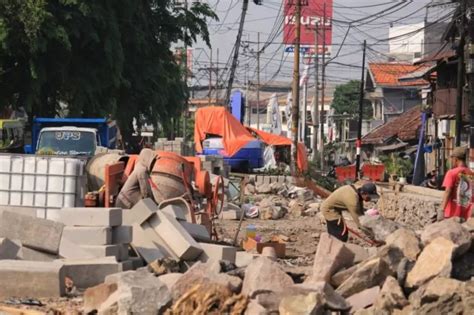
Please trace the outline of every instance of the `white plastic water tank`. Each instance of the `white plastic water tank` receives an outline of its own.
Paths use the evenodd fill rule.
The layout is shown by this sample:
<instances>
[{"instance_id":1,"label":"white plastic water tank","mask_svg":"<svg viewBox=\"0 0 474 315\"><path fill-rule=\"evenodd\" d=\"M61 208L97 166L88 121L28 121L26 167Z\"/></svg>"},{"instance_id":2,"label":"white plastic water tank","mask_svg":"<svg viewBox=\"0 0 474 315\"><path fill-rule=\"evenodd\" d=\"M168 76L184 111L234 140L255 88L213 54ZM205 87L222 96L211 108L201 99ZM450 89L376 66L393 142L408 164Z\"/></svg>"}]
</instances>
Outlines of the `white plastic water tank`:
<instances>
[{"instance_id":1,"label":"white plastic water tank","mask_svg":"<svg viewBox=\"0 0 474 315\"><path fill-rule=\"evenodd\" d=\"M54 219L48 215L48 210L59 209L66 207L78 207L83 206L86 189L85 167L86 161L82 159L61 157L46 157L30 155L0 155L0 205L30 207L36 209L38 217L49 218ZM51 211L52 216L55 211Z\"/></svg>"}]
</instances>

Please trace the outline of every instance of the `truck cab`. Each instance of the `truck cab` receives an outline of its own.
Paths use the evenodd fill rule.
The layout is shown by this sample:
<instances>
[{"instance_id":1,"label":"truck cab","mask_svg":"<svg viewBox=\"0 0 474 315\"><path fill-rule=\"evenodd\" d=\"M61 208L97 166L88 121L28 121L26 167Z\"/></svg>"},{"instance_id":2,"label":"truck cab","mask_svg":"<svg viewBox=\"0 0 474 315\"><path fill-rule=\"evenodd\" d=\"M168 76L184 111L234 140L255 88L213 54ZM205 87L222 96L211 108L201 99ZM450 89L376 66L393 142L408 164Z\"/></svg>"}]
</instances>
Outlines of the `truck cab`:
<instances>
[{"instance_id":1,"label":"truck cab","mask_svg":"<svg viewBox=\"0 0 474 315\"><path fill-rule=\"evenodd\" d=\"M36 153L39 155L80 156L93 156L100 145L100 140L97 133L97 130L93 128L84 128L69 126L65 127L53 127L43 128L40 132L36 149Z\"/></svg>"}]
</instances>

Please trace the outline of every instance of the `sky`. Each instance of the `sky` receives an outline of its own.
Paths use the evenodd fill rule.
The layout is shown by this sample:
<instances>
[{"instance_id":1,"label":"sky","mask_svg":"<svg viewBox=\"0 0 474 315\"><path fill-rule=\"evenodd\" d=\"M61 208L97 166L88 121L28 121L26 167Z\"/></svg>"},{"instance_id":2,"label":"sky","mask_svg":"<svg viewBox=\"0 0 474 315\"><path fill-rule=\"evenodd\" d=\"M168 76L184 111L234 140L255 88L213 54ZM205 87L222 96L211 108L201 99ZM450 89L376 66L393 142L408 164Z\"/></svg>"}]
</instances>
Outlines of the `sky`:
<instances>
[{"instance_id":1,"label":"sky","mask_svg":"<svg viewBox=\"0 0 474 315\"><path fill-rule=\"evenodd\" d=\"M367 62L380 61L386 59L388 31L391 24L396 25L412 24L423 22L428 12L428 23L446 15L444 9L432 8L427 11L425 7L431 0L398 1L382 0L334 0L333 35L332 57L339 53L327 69L327 75L328 83L341 84L351 79L360 79L361 75L362 51L362 44L365 39L368 43ZM256 58L253 52L257 51L257 37L260 32L261 48L265 43L266 49L261 55L261 84L270 84L275 81L291 81L293 66L293 56L285 54L281 29L281 16L283 15L282 0L263 0L263 6L257 6L250 0L242 41L249 48L240 50L239 62L236 83L244 83L247 72L251 81L256 79ZM230 68L230 56L236 39L242 5L242 0L207 0L208 4L213 8L219 17L219 21L214 21L209 24L209 28L213 53L213 66L216 66L217 49L219 53L219 68ZM197 69L209 67L210 49L203 42L196 44L193 58L196 77L195 85L206 85L208 81L208 72ZM379 13L378 15L359 23L353 23L348 31L348 22L367 17ZM229 71L220 71L219 78L220 83L227 82ZM386 12L380 12L398 4L400 5Z\"/></svg>"}]
</instances>

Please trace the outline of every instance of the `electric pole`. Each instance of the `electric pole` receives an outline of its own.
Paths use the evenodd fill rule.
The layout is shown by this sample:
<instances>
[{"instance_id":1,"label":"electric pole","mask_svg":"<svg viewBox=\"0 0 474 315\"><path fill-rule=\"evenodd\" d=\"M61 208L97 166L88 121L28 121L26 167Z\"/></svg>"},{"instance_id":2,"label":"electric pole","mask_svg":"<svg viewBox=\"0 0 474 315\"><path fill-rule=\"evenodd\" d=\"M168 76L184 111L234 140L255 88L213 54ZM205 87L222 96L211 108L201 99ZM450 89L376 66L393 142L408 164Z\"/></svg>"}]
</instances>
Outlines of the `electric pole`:
<instances>
[{"instance_id":1,"label":"electric pole","mask_svg":"<svg viewBox=\"0 0 474 315\"><path fill-rule=\"evenodd\" d=\"M297 168L297 155L298 135L299 113L299 105L300 101L299 92L299 76L300 54L300 44L301 22L301 0L296 0L295 18L296 26L295 34L296 36L294 46L294 61L293 82L292 93L293 97L292 106L292 132L293 142L291 148L292 157L291 162L291 168L292 174L296 174Z\"/></svg>"},{"instance_id":2,"label":"electric pole","mask_svg":"<svg viewBox=\"0 0 474 315\"><path fill-rule=\"evenodd\" d=\"M362 134L363 112L364 95L365 81L365 69L366 47L366 40L364 40L363 49L362 70L360 88L359 102L358 125L358 133L356 143L356 179L358 179L360 172L359 173L360 164L362 140Z\"/></svg>"},{"instance_id":3,"label":"electric pole","mask_svg":"<svg viewBox=\"0 0 474 315\"><path fill-rule=\"evenodd\" d=\"M213 64L212 65L213 60L212 57L213 51L211 47L210 52L210 59L209 76L209 83L208 100L208 106L211 106L212 88L212 80Z\"/></svg>"},{"instance_id":4,"label":"electric pole","mask_svg":"<svg viewBox=\"0 0 474 315\"><path fill-rule=\"evenodd\" d=\"M457 148L461 145L462 125L463 124L462 117L463 102L465 79L464 50L465 40L466 30L465 32L466 24L466 16L467 0L462 0L460 6L461 4L461 16L460 23L459 27L460 39L458 50L457 84L456 112L456 131L455 144Z\"/></svg>"},{"instance_id":5,"label":"electric pole","mask_svg":"<svg viewBox=\"0 0 474 315\"><path fill-rule=\"evenodd\" d=\"M248 8L249 0L243 0L243 3L241 17L236 42L234 48L234 53L231 66L229 80L227 88L225 102L227 107L230 103L230 96L234 79L235 71L236 70L239 53L239 49L241 44L241 41L246 15Z\"/></svg>"},{"instance_id":6,"label":"electric pole","mask_svg":"<svg viewBox=\"0 0 474 315\"><path fill-rule=\"evenodd\" d=\"M183 32L184 50L184 55L182 59L185 67L184 66L185 71L184 74L184 83L187 88L188 74L188 65L187 50L188 50L187 46L186 37L187 29L185 28ZM185 99L184 109L183 114L183 141L186 141L186 132L188 105L188 101L189 97L188 95ZM188 11L188 0L184 0L185 11L186 15Z\"/></svg>"},{"instance_id":7,"label":"electric pole","mask_svg":"<svg viewBox=\"0 0 474 315\"><path fill-rule=\"evenodd\" d=\"M322 79L321 85L322 89L321 94L321 98L320 123L320 163L321 171L325 170L324 169L324 130L324 116L325 94L325 79L326 63L325 59L326 55L326 3L324 3L323 10L323 41L322 64Z\"/></svg>"},{"instance_id":8,"label":"electric pole","mask_svg":"<svg viewBox=\"0 0 474 315\"><path fill-rule=\"evenodd\" d=\"M260 127L260 52L260 32L258 32L257 35L257 128L259 131Z\"/></svg>"},{"instance_id":9,"label":"electric pole","mask_svg":"<svg viewBox=\"0 0 474 315\"><path fill-rule=\"evenodd\" d=\"M312 120L313 124L312 133L312 158L313 162L316 162L318 154L317 153L317 145L319 118L319 106L318 108L319 100L319 54L318 23L316 23L315 28L315 53L314 60L315 68L314 79L315 83L314 96L314 105L312 109Z\"/></svg>"}]
</instances>

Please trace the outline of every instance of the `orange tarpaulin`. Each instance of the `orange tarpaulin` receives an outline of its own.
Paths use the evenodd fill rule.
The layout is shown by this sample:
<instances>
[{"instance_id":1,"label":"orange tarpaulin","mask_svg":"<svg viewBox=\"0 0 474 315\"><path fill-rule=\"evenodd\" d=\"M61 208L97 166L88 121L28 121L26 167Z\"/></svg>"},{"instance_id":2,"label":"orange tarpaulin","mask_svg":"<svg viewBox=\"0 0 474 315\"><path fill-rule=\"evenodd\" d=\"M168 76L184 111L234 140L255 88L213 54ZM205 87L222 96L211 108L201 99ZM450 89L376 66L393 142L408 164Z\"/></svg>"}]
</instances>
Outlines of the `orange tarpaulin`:
<instances>
[{"instance_id":1,"label":"orange tarpaulin","mask_svg":"<svg viewBox=\"0 0 474 315\"><path fill-rule=\"evenodd\" d=\"M203 150L201 141L205 140L207 134L216 135L222 137L225 155L232 156L250 142L256 140L244 126L229 112L223 107L212 106L210 107L204 107L197 110L195 116L195 131L194 136L196 151L201 154Z\"/></svg>"},{"instance_id":2,"label":"orange tarpaulin","mask_svg":"<svg viewBox=\"0 0 474 315\"><path fill-rule=\"evenodd\" d=\"M249 127L248 129L256 133L261 140L268 145L277 146L291 146L292 142L289 138L283 136L277 135L259 130ZM308 171L308 162L306 152L306 146L302 143L298 143L297 148L297 165L300 170L304 171Z\"/></svg>"}]
</instances>

